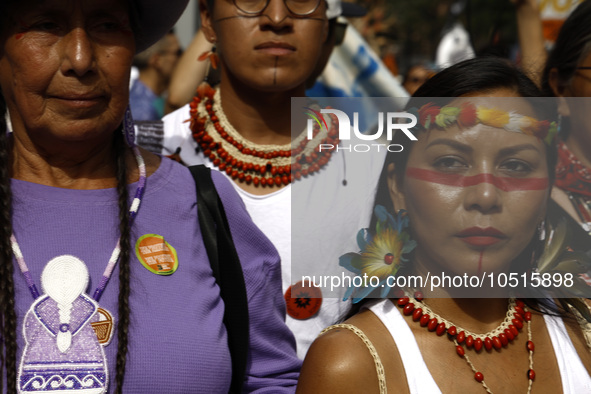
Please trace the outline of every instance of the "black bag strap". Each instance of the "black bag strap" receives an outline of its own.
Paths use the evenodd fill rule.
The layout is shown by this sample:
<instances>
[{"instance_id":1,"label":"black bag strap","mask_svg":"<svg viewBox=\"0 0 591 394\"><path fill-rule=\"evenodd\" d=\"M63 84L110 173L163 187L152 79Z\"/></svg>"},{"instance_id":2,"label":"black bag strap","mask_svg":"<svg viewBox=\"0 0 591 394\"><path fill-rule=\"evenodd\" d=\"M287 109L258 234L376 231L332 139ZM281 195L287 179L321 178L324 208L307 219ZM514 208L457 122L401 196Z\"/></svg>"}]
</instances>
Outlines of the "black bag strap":
<instances>
[{"instance_id":1,"label":"black bag strap","mask_svg":"<svg viewBox=\"0 0 591 394\"><path fill-rule=\"evenodd\" d=\"M227 331L229 348L232 360L232 378L230 393L241 393L244 382L249 344L249 322L247 296L241 264L232 238L224 209L211 177L211 170L203 165L196 165L189 168L195 180L197 193L198 217L204 243L211 266L225 306L224 316L223 320Z\"/></svg>"}]
</instances>

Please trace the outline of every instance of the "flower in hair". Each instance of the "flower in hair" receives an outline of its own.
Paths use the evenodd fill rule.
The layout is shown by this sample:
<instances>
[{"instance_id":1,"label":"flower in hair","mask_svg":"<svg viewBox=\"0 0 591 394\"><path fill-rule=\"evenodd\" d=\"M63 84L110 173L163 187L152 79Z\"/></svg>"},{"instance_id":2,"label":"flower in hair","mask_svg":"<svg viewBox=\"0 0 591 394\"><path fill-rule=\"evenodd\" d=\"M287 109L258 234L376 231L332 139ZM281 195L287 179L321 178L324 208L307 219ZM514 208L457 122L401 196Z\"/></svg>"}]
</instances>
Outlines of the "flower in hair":
<instances>
[{"instance_id":1,"label":"flower in hair","mask_svg":"<svg viewBox=\"0 0 591 394\"><path fill-rule=\"evenodd\" d=\"M440 127L443 128L450 126L455 122L460 112L460 108L456 107L443 107L435 118L435 124Z\"/></svg>"},{"instance_id":2,"label":"flower in hair","mask_svg":"<svg viewBox=\"0 0 591 394\"><path fill-rule=\"evenodd\" d=\"M452 126L455 122L462 128L471 127L479 123L485 125L492 127L499 128L536 137L548 145L553 143L558 130L555 122L550 122L547 120L538 120L528 116L523 115L513 111L506 111L495 108L490 108L482 106L476 106L469 102L463 103L458 107L449 106L439 107L432 103L427 103L417 110L413 107L407 112L418 113L418 123L425 129L435 126L444 129Z\"/></svg>"},{"instance_id":3,"label":"flower in hair","mask_svg":"<svg viewBox=\"0 0 591 394\"><path fill-rule=\"evenodd\" d=\"M493 127L498 128L504 128L504 126L509 124L510 118L510 113L493 108L488 108L481 106L477 106L477 117L480 123Z\"/></svg>"},{"instance_id":4,"label":"flower in hair","mask_svg":"<svg viewBox=\"0 0 591 394\"><path fill-rule=\"evenodd\" d=\"M478 120L476 107L473 103L465 102L460 105L460 111L457 118L458 125L463 128L467 128L476 125Z\"/></svg>"},{"instance_id":5,"label":"flower in hair","mask_svg":"<svg viewBox=\"0 0 591 394\"><path fill-rule=\"evenodd\" d=\"M440 112L440 107L435 106L432 102L424 105L418 110L419 116L419 123L427 130Z\"/></svg>"},{"instance_id":6,"label":"flower in hair","mask_svg":"<svg viewBox=\"0 0 591 394\"><path fill-rule=\"evenodd\" d=\"M468 102L464 102L458 107L447 106L439 107L432 103L427 103L417 110L416 108L409 109L408 112L417 114L418 122L423 128L428 129L432 126L436 126L442 129L453 126L456 122L461 128L471 127L479 123L484 125L532 136L544 141L548 145L554 143L554 138L558 132L556 122L550 122L546 120L538 120L526 115L522 115L513 111L508 112L495 108L481 107Z\"/></svg>"},{"instance_id":7,"label":"flower in hair","mask_svg":"<svg viewBox=\"0 0 591 394\"><path fill-rule=\"evenodd\" d=\"M415 248L416 244L405 230L408 226L408 217L403 209L394 218L382 205L377 205L373 211L378 219L374 235L366 228L359 231L357 237L357 242L361 251L357 253L348 253L339 257L339 265L356 274L362 280L354 281L345 294L344 301L351 297L355 304L370 294L374 289L381 288L380 298L386 297L390 289L387 282L388 278L396 275L403 263L409 261L404 257ZM362 282L363 286L354 285Z\"/></svg>"}]
</instances>

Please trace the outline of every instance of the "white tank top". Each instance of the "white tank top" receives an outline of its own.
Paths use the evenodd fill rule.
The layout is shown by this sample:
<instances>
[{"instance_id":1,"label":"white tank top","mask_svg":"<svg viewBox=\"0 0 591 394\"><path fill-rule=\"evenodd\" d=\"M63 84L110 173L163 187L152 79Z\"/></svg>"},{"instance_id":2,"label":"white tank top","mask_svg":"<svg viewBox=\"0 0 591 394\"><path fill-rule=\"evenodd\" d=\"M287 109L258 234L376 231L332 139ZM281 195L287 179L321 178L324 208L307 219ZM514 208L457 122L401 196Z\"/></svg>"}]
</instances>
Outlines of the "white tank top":
<instances>
[{"instance_id":1,"label":"white tank top","mask_svg":"<svg viewBox=\"0 0 591 394\"><path fill-rule=\"evenodd\" d=\"M437 394L442 392L431 375L425 363L415 338L410 328L400 313L392 302L384 299L368 307L382 322L387 328L395 342L406 373L410 394ZM591 379L580 359L567 333L563 322L559 317L544 315L546 324L553 346L560 372L564 394L572 394L591 393Z\"/></svg>"}]
</instances>

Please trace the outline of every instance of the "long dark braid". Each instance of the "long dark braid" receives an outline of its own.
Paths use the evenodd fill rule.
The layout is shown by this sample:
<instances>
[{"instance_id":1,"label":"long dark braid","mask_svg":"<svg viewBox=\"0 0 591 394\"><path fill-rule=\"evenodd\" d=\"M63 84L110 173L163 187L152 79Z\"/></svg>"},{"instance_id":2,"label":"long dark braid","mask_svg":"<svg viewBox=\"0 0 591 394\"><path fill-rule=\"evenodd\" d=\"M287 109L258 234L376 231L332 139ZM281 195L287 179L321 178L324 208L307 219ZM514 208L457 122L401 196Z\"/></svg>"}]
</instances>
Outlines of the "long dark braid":
<instances>
[{"instance_id":1,"label":"long dark braid","mask_svg":"<svg viewBox=\"0 0 591 394\"><path fill-rule=\"evenodd\" d=\"M116 379L117 385L115 393L119 394L122 393L127 355L129 318L130 312L129 304L130 260L130 230L127 179L126 158L126 153L127 149L122 132L116 132L114 143L117 160L117 183L119 214L120 252L119 267L119 278L120 284L119 289L118 312L118 345L116 363Z\"/></svg>"},{"instance_id":2,"label":"long dark braid","mask_svg":"<svg viewBox=\"0 0 591 394\"><path fill-rule=\"evenodd\" d=\"M3 96L0 91L0 213L1 217L0 232L0 349L0 392L3 386L3 367L5 367L7 380L6 385L8 394L16 393L16 350L17 346L16 339L17 325L15 307L12 253L10 238L12 233L11 218L11 206L12 198L10 186L10 153L5 116L6 112L6 105Z\"/></svg>"},{"instance_id":3,"label":"long dark braid","mask_svg":"<svg viewBox=\"0 0 591 394\"><path fill-rule=\"evenodd\" d=\"M12 195L10 185L11 180L10 171L11 167L9 139L7 135L7 124L5 118L6 112L6 103L3 95L0 90L0 393L4 386L4 368L6 372L6 394L16 394L16 379L17 374L16 367L16 358L17 344L16 340L17 326L15 307L13 268L13 258L10 237L12 233ZM9 23L9 7L13 2L2 0L0 4L0 25L4 29Z\"/></svg>"},{"instance_id":4,"label":"long dark braid","mask_svg":"<svg viewBox=\"0 0 591 394\"><path fill-rule=\"evenodd\" d=\"M6 134L7 126L5 119L6 107L4 98L0 91L0 393L4 386L3 380L4 376L3 369L6 368L6 386L7 394L16 394L17 374L16 364L17 338L17 321L16 317L13 272L13 257L10 237L12 233L11 210L12 196L10 186L10 154L9 141ZM116 393L122 393L126 362L128 342L128 331L130 310L129 306L130 252L130 232L126 160L127 147L120 129L114 137L114 149L117 166L116 170L119 213L119 226L121 254L118 264L120 272L119 277L120 282L118 306L118 345L116 361ZM0 26L5 28L9 22L5 17L11 15L11 7L18 1L10 0L0 0Z\"/></svg>"}]
</instances>

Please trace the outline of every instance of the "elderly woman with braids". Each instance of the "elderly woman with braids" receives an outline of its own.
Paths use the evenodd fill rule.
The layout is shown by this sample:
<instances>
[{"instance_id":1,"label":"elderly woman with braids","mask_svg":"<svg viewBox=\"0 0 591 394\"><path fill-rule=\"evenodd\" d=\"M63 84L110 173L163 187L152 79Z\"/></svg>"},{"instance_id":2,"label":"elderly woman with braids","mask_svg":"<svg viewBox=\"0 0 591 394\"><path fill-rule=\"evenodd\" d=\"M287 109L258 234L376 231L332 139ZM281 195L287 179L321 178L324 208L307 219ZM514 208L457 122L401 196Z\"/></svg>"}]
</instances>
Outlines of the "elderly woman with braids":
<instances>
[{"instance_id":1,"label":"elderly woman with braids","mask_svg":"<svg viewBox=\"0 0 591 394\"><path fill-rule=\"evenodd\" d=\"M408 143L394 135L394 142L405 143L403 152L388 154L376 198L374 224L358 233L361 253L353 252L341 256L340 264L359 275L377 279L350 289L355 306L345 323L332 326L311 347L304 362L298 388L301 393L333 392L344 393L591 393L591 357L584 333L589 331L577 314L582 313L591 319L588 309L578 296L588 296L588 287L574 273L586 255L566 250L563 219L546 216L556 158L555 127L545 116L550 112L533 99L541 94L533 82L503 59L476 58L452 66L427 81L412 97L408 109L416 114L419 127L413 129L418 140ZM564 308L548 297L561 295ZM556 269L558 276L546 274L549 265ZM454 278L443 285L443 277Z\"/></svg>"},{"instance_id":2,"label":"elderly woman with braids","mask_svg":"<svg viewBox=\"0 0 591 394\"><path fill-rule=\"evenodd\" d=\"M1 204L0 255L0 384L2 393L62 392L99 393L228 393L233 372L226 327L223 322L225 305L213 275L198 222L195 183L187 168L134 147L131 120L126 114L130 66L135 53L148 47L171 28L188 1L125 0L3 0L0 4L0 120L0 200ZM279 257L271 244L253 224L229 182L212 173L213 182L222 201L246 282L250 320L245 378L232 390L293 392L299 367L293 338L283 319ZM10 117L10 131L4 118L7 111Z\"/></svg>"}]
</instances>

